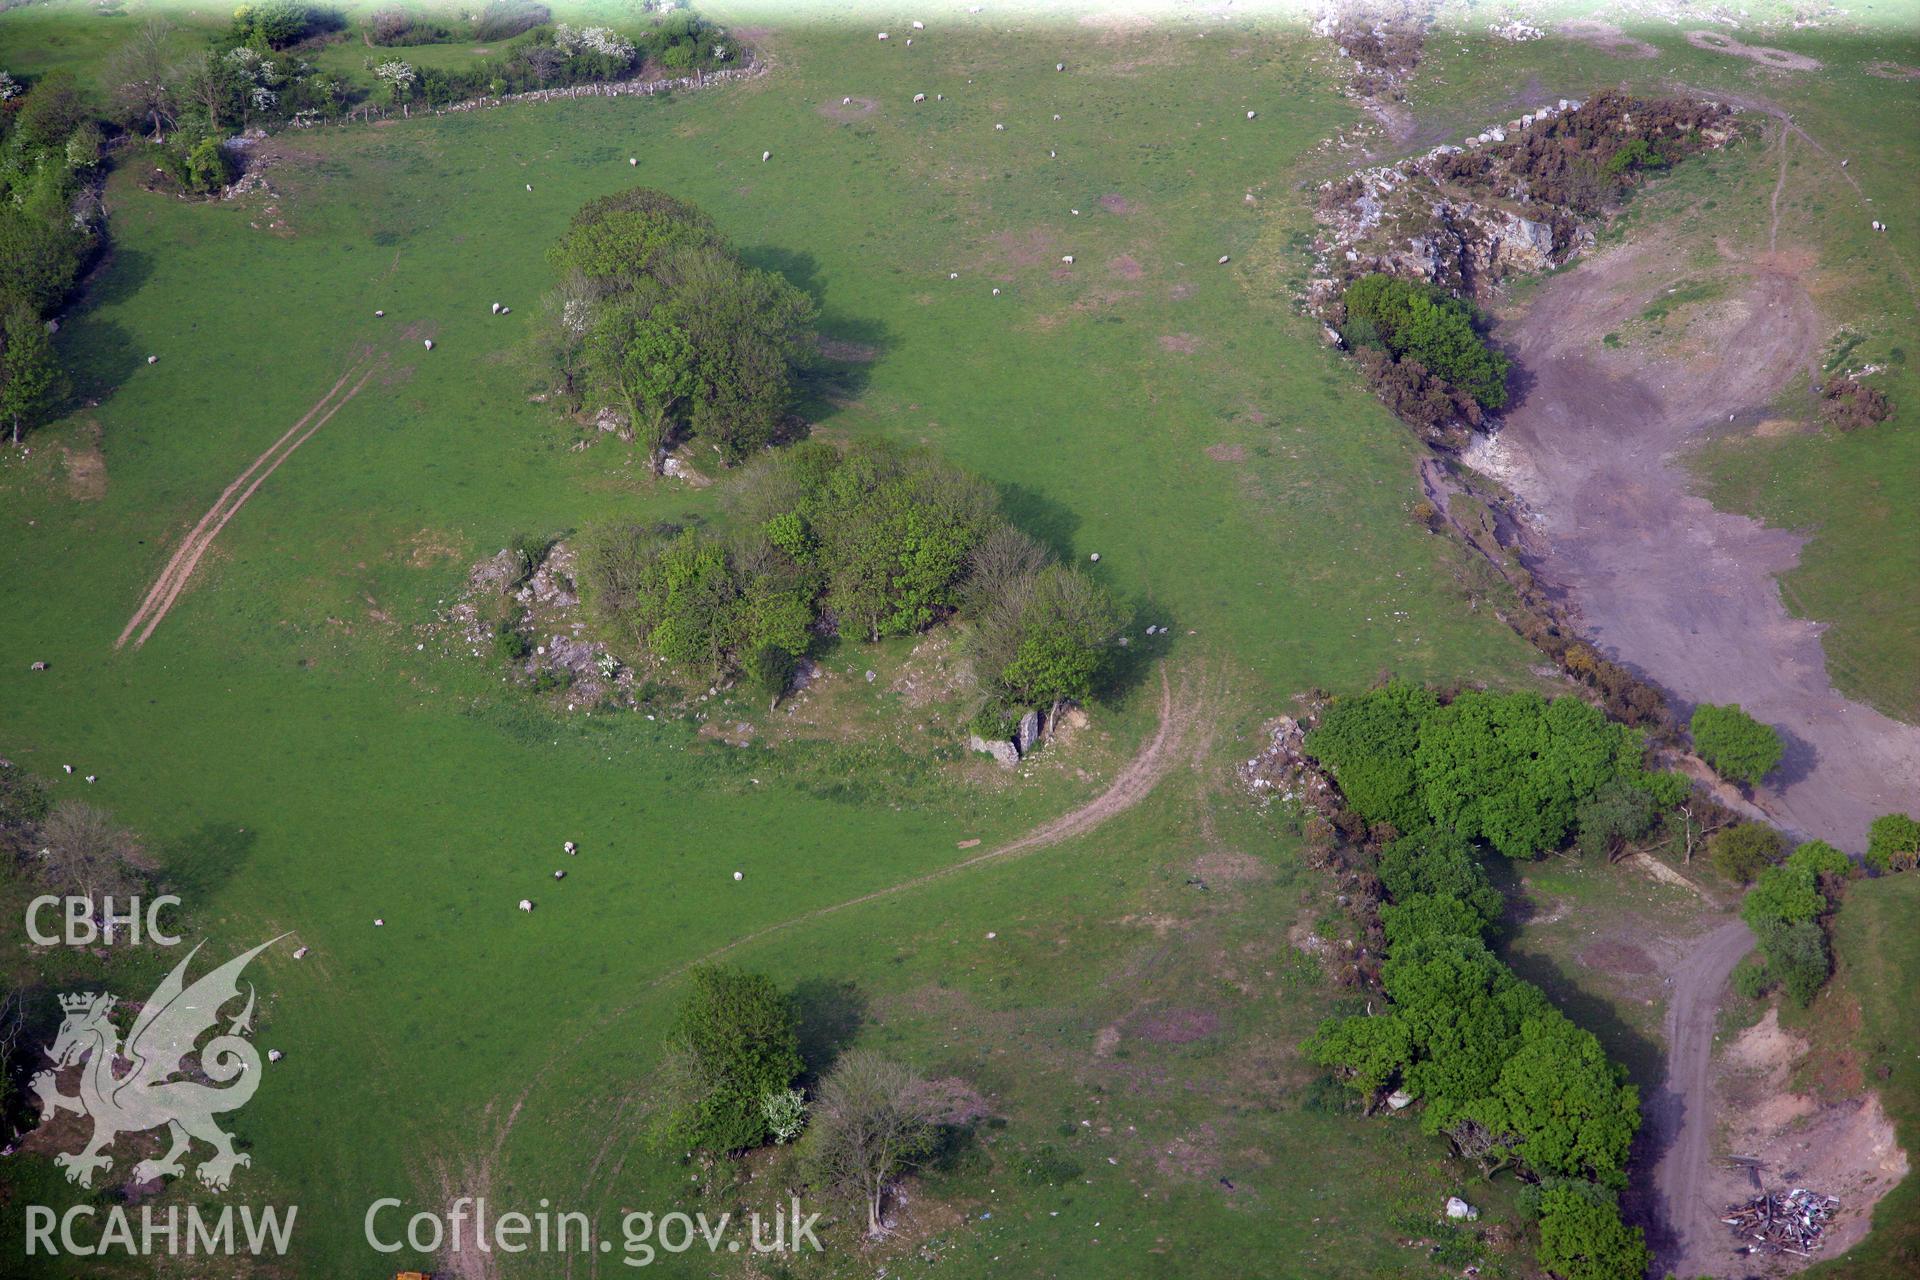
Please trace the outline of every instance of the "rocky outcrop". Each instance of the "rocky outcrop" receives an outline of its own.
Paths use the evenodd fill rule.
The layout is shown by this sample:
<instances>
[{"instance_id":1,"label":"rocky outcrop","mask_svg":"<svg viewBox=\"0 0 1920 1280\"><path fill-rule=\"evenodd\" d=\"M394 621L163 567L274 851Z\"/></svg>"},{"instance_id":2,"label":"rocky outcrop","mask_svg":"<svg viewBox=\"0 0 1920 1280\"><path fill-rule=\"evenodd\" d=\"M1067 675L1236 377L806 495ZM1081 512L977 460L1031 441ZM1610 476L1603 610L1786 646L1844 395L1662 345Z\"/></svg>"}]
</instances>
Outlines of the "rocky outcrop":
<instances>
[{"instance_id":1,"label":"rocky outcrop","mask_svg":"<svg viewBox=\"0 0 1920 1280\"><path fill-rule=\"evenodd\" d=\"M978 733L970 736L969 747L972 751L992 756L996 762L1005 768L1011 769L1017 765L1020 759L1020 753L1011 740L982 738Z\"/></svg>"},{"instance_id":2,"label":"rocky outcrop","mask_svg":"<svg viewBox=\"0 0 1920 1280\"><path fill-rule=\"evenodd\" d=\"M1043 726L1042 714L1036 709L1027 712L1021 719L1017 727L1013 741L1013 745L1021 757L1028 755L1039 745Z\"/></svg>"},{"instance_id":3,"label":"rocky outcrop","mask_svg":"<svg viewBox=\"0 0 1920 1280\"><path fill-rule=\"evenodd\" d=\"M1561 98L1393 165L1367 168L1321 185L1317 216L1322 228L1305 301L1321 320L1339 324L1338 300L1349 280L1374 271L1419 278L1487 303L1504 280L1557 267L1592 246L1606 191L1593 189L1593 174L1628 144L1673 158L1723 145L1737 134L1730 109L1720 103L1683 97L1642 100L1607 91L1589 101Z\"/></svg>"}]
</instances>

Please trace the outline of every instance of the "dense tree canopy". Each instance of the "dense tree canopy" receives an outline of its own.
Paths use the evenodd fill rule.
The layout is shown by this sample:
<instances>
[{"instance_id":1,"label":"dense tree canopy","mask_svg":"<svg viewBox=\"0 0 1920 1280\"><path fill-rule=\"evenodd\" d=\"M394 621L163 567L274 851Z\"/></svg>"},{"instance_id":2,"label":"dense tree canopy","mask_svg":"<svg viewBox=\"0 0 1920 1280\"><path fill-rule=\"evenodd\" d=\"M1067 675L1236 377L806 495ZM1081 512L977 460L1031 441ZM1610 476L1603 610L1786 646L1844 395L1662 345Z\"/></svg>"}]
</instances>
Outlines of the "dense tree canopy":
<instances>
[{"instance_id":1,"label":"dense tree canopy","mask_svg":"<svg viewBox=\"0 0 1920 1280\"><path fill-rule=\"evenodd\" d=\"M581 547L580 581L587 604L618 636L641 644L665 662L708 677L747 673L777 694L793 661L821 635L835 633L866 641L914 634L966 607L973 622L977 674L989 697L1023 707L1094 696L1107 677L1119 614L1107 592L1078 572L1057 564L1004 521L991 488L924 451L863 444L845 450L809 441L768 459L746 478L734 498L736 528L726 537L680 527L613 522L590 529Z\"/></svg>"},{"instance_id":2,"label":"dense tree canopy","mask_svg":"<svg viewBox=\"0 0 1920 1280\"><path fill-rule=\"evenodd\" d=\"M62 306L97 245L97 204L89 195L93 169L101 160L101 134L87 102L70 73L58 70L44 77L0 111L0 425L17 441L24 431L52 417L63 397L65 385L45 323Z\"/></svg>"},{"instance_id":3,"label":"dense tree canopy","mask_svg":"<svg viewBox=\"0 0 1920 1280\"><path fill-rule=\"evenodd\" d=\"M1366 695L1334 701L1306 742L1308 751L1329 765L1350 806L1370 821L1390 822L1403 833L1417 831L1429 820L1418 791L1414 760L1421 723L1439 709L1439 699L1422 685L1398 679Z\"/></svg>"},{"instance_id":4,"label":"dense tree canopy","mask_svg":"<svg viewBox=\"0 0 1920 1280\"><path fill-rule=\"evenodd\" d=\"M563 274L563 287L550 306L551 332L544 350L567 387L582 381L627 413L629 437L639 440L657 467L676 438L685 433L709 442L730 465L773 442L792 404L798 375L812 356L812 300L778 276L743 264L705 213L676 197L641 187L592 200L576 214L548 257Z\"/></svg>"},{"instance_id":5,"label":"dense tree canopy","mask_svg":"<svg viewBox=\"0 0 1920 1280\"><path fill-rule=\"evenodd\" d=\"M802 1071L795 1013L790 999L764 976L724 966L703 964L690 973L691 989L679 1009L665 1043L667 1061L662 1071L667 1101L660 1117L659 1138L668 1145L724 1153L760 1145L768 1137L764 1097L785 1092Z\"/></svg>"},{"instance_id":6,"label":"dense tree canopy","mask_svg":"<svg viewBox=\"0 0 1920 1280\"><path fill-rule=\"evenodd\" d=\"M1307 751L1327 766L1352 809L1370 822L1388 822L1405 834L1432 826L1470 840L1484 840L1510 857L1529 858L1560 847L1579 825L1602 847L1639 835L1651 824L1653 813L1684 796L1684 781L1642 769L1643 737L1574 697L1548 701L1528 691L1504 695L1470 690L1445 703L1408 681L1394 681L1360 696L1336 700L1307 740Z\"/></svg>"}]
</instances>

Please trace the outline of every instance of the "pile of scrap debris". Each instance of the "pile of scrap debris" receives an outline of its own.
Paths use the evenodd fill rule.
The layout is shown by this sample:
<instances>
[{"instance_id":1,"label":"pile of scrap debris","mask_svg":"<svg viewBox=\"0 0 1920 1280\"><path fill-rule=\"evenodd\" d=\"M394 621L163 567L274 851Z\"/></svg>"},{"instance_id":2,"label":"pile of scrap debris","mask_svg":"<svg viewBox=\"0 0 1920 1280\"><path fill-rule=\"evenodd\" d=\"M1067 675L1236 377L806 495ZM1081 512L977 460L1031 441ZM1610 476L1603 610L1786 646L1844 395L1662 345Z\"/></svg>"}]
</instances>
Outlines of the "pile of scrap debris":
<instances>
[{"instance_id":1,"label":"pile of scrap debris","mask_svg":"<svg viewBox=\"0 0 1920 1280\"><path fill-rule=\"evenodd\" d=\"M1784 1253L1807 1258L1820 1248L1824 1231L1839 1209L1839 1200L1800 1187L1780 1192L1764 1193L1742 1204L1729 1205L1722 1221L1733 1228L1736 1239L1752 1241L1740 1252L1773 1256Z\"/></svg>"}]
</instances>

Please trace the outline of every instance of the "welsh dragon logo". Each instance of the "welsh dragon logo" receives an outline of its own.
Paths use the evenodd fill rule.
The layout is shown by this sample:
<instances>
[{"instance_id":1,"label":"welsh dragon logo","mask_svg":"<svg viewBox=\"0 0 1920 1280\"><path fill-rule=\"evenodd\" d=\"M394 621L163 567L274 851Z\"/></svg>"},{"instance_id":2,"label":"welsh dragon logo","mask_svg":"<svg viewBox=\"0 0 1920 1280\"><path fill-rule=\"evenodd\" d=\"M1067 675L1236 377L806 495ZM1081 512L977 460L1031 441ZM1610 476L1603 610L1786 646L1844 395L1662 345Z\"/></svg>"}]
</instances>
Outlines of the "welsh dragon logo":
<instances>
[{"instance_id":1,"label":"welsh dragon logo","mask_svg":"<svg viewBox=\"0 0 1920 1280\"><path fill-rule=\"evenodd\" d=\"M65 1018L47 1053L54 1069L39 1072L30 1084L40 1100L42 1122L63 1111L93 1118L91 1139L80 1153L59 1153L54 1159L69 1181L91 1188L95 1172L111 1168L109 1150L118 1135L167 1127L172 1146L160 1159L139 1161L132 1172L136 1182L184 1173L182 1161L196 1138L216 1151L195 1170L201 1183L213 1190L226 1190L236 1168L250 1164L250 1157L233 1149L233 1136L215 1122L214 1115L239 1110L255 1095L261 1072L261 1055L246 1037L251 1031L256 996L249 983L244 1007L221 1032L195 1051L201 1036L220 1022L220 1009L240 997L239 978L247 963L279 939L275 937L186 985L184 978L198 945L170 972L140 1010L124 1045L110 1017L118 998L101 992L61 996ZM55 1073L79 1063L81 1067L77 1097L60 1094ZM188 1071L188 1057L197 1057L197 1071Z\"/></svg>"}]
</instances>

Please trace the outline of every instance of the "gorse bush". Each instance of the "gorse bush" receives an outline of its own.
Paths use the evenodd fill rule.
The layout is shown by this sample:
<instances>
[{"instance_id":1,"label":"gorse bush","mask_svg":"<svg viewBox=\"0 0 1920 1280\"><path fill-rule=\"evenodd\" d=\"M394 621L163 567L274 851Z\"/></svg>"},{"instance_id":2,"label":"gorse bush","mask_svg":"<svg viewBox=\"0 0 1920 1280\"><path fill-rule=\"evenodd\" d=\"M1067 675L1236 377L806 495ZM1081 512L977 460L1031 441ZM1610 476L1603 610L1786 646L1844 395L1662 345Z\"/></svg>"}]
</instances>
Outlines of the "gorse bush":
<instances>
[{"instance_id":1,"label":"gorse bush","mask_svg":"<svg viewBox=\"0 0 1920 1280\"><path fill-rule=\"evenodd\" d=\"M1697 751L1720 775L1728 780L1752 785L1757 784L1778 764L1784 752L1784 745L1775 729L1757 721L1736 704L1720 706L1708 704L1700 706L1694 713L1689 728Z\"/></svg>"},{"instance_id":2,"label":"gorse bush","mask_svg":"<svg viewBox=\"0 0 1920 1280\"><path fill-rule=\"evenodd\" d=\"M1868 846L1865 856L1866 864L1875 871L1884 872L1912 869L1920 860L1920 822L1907 814L1893 813L1876 818L1870 825Z\"/></svg>"},{"instance_id":3,"label":"gorse bush","mask_svg":"<svg viewBox=\"0 0 1920 1280\"><path fill-rule=\"evenodd\" d=\"M1354 281L1344 295L1346 321L1341 334L1351 347L1382 347L1398 361L1409 361L1471 397L1481 408L1498 409L1507 401L1506 379L1510 363L1505 355L1488 347L1476 329L1480 316L1471 304L1429 284L1373 272Z\"/></svg>"},{"instance_id":4,"label":"gorse bush","mask_svg":"<svg viewBox=\"0 0 1920 1280\"><path fill-rule=\"evenodd\" d=\"M1716 869L1730 880L1742 883L1751 882L1768 866L1779 861L1785 852L1784 843L1777 831L1763 823L1749 822L1735 825L1715 833L1708 841L1708 857Z\"/></svg>"}]
</instances>

